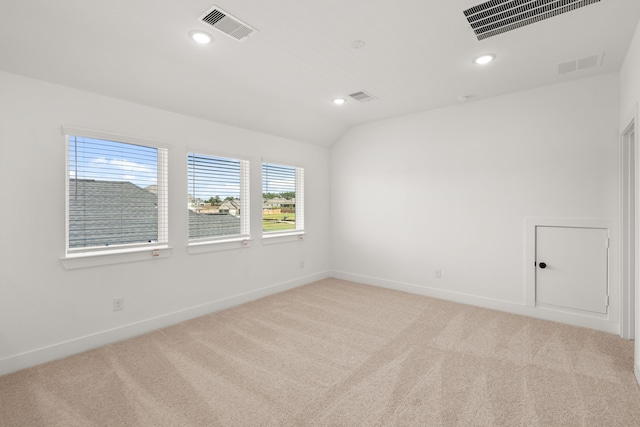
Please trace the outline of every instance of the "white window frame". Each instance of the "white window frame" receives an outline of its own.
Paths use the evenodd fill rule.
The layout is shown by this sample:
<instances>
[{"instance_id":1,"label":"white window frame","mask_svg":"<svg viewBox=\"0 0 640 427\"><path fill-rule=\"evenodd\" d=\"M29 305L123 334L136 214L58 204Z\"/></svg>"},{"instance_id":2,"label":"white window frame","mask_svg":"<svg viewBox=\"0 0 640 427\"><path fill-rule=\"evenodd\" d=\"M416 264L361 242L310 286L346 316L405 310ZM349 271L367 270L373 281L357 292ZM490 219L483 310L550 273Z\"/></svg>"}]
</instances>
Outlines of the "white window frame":
<instances>
[{"instance_id":1,"label":"white window frame","mask_svg":"<svg viewBox=\"0 0 640 427\"><path fill-rule=\"evenodd\" d=\"M62 131L65 137L65 242L64 255L61 259L63 266L67 269L71 269L136 261L169 257L171 250L169 245L168 212L168 145L155 140L107 132L68 126L63 126ZM107 247L69 248L70 221L69 206L70 189L69 156L69 137L82 137L157 148L157 154L158 234L158 242L115 245Z\"/></svg>"},{"instance_id":2,"label":"white window frame","mask_svg":"<svg viewBox=\"0 0 640 427\"><path fill-rule=\"evenodd\" d=\"M241 202L240 223L240 234L236 235L227 235L218 237L212 236L201 238L188 238L189 233L187 230L187 237L188 241L187 246L188 253L193 254L232 249L246 248L250 246L251 239L250 230L251 205L250 202L250 160L242 156L224 153L215 152L210 150L194 147L187 147L187 162L189 162L189 155L194 154L225 159L236 160L240 162L240 198ZM189 164L187 164L187 170L189 170Z\"/></svg>"},{"instance_id":3,"label":"white window frame","mask_svg":"<svg viewBox=\"0 0 640 427\"><path fill-rule=\"evenodd\" d=\"M304 167L287 161L274 161L263 159L261 166L261 186L260 199L262 203L265 183L262 181L263 169L265 164L295 168L295 182L296 204L295 210L296 218L295 230L277 231L265 232L263 228L263 213L261 210L261 229L264 244L268 244L286 242L299 240L303 240L305 235L304 202Z\"/></svg>"}]
</instances>

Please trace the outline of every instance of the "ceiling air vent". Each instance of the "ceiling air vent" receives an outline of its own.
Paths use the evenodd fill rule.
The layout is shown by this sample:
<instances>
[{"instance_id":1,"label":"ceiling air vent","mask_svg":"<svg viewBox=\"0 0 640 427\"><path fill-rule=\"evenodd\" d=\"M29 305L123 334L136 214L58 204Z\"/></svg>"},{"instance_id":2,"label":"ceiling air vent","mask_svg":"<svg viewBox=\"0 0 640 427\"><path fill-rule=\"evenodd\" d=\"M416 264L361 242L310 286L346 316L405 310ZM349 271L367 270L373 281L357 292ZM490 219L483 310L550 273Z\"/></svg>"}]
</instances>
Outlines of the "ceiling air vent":
<instances>
[{"instance_id":1,"label":"ceiling air vent","mask_svg":"<svg viewBox=\"0 0 640 427\"><path fill-rule=\"evenodd\" d=\"M600 55L594 55L576 59L564 62L558 64L558 72L560 75L583 70L596 67L602 65L604 54Z\"/></svg>"},{"instance_id":2,"label":"ceiling air vent","mask_svg":"<svg viewBox=\"0 0 640 427\"><path fill-rule=\"evenodd\" d=\"M254 28L234 17L216 6L213 6L202 15L199 20L212 26L218 30L238 41L244 41L258 30Z\"/></svg>"},{"instance_id":3,"label":"ceiling air vent","mask_svg":"<svg viewBox=\"0 0 640 427\"><path fill-rule=\"evenodd\" d=\"M479 40L485 39L503 33L564 13L595 3L601 0L492 0L464 10L464 14Z\"/></svg>"},{"instance_id":4,"label":"ceiling air vent","mask_svg":"<svg viewBox=\"0 0 640 427\"><path fill-rule=\"evenodd\" d=\"M373 100L377 98L368 93L363 91L359 91L348 95L350 96L350 97L360 102L365 102Z\"/></svg>"}]
</instances>

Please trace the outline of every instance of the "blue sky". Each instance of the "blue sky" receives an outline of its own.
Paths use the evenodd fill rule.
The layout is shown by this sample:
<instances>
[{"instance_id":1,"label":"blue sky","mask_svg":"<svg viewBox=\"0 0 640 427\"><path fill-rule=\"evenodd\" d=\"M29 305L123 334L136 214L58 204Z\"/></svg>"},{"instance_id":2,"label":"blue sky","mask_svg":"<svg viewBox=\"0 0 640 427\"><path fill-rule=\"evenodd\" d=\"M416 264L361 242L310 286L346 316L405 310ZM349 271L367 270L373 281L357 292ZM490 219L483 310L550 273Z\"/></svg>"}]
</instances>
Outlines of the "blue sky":
<instances>
[{"instance_id":1,"label":"blue sky","mask_svg":"<svg viewBox=\"0 0 640 427\"><path fill-rule=\"evenodd\" d=\"M129 181L142 188L157 184L157 172L158 152L157 148L91 138L69 136L69 178L102 180L107 181ZM204 201L216 195L223 199L229 196L240 198L240 160L189 153L188 186L188 193ZM272 193L295 192L295 167L269 164L262 168L263 191ZM195 178L192 170L196 171Z\"/></svg>"},{"instance_id":2,"label":"blue sky","mask_svg":"<svg viewBox=\"0 0 640 427\"><path fill-rule=\"evenodd\" d=\"M272 164L263 165L262 172L263 192L274 193L295 192L295 167Z\"/></svg>"},{"instance_id":3,"label":"blue sky","mask_svg":"<svg viewBox=\"0 0 640 427\"><path fill-rule=\"evenodd\" d=\"M222 199L230 196L236 198L240 198L240 177L241 169L240 160L199 154L195 153L189 153L188 158L188 193L194 197L203 200L207 200L211 197L218 196Z\"/></svg>"},{"instance_id":4,"label":"blue sky","mask_svg":"<svg viewBox=\"0 0 640 427\"><path fill-rule=\"evenodd\" d=\"M116 181L129 181L143 188L152 185L157 185L157 148L89 138L69 136L69 174L70 178Z\"/></svg>"}]
</instances>

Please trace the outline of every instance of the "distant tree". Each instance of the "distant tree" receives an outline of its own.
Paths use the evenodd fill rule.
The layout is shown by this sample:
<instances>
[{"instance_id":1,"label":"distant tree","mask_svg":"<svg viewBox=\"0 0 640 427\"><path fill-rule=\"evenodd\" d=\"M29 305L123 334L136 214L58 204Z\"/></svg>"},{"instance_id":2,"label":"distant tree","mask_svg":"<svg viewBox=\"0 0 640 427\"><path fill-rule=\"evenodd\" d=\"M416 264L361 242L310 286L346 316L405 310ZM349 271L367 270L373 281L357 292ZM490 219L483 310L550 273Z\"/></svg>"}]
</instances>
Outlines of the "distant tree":
<instances>
[{"instance_id":1,"label":"distant tree","mask_svg":"<svg viewBox=\"0 0 640 427\"><path fill-rule=\"evenodd\" d=\"M295 198L295 192L284 192L280 193L263 193L263 198L266 199L282 198L288 200Z\"/></svg>"},{"instance_id":2,"label":"distant tree","mask_svg":"<svg viewBox=\"0 0 640 427\"><path fill-rule=\"evenodd\" d=\"M232 196L228 196L223 200L226 201L233 201L234 199L234 197Z\"/></svg>"},{"instance_id":3,"label":"distant tree","mask_svg":"<svg viewBox=\"0 0 640 427\"><path fill-rule=\"evenodd\" d=\"M206 201L212 205L219 205L222 201L219 196L215 195L217 196L210 197L208 201Z\"/></svg>"}]
</instances>

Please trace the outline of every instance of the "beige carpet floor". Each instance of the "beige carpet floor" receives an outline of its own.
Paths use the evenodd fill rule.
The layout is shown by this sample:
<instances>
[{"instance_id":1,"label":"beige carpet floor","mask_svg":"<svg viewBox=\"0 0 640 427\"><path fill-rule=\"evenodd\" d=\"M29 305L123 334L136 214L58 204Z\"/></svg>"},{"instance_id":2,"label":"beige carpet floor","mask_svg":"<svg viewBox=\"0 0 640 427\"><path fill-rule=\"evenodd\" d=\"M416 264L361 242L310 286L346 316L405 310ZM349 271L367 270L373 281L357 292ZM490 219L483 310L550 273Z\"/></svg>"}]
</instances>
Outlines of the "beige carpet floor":
<instances>
[{"instance_id":1,"label":"beige carpet floor","mask_svg":"<svg viewBox=\"0 0 640 427\"><path fill-rule=\"evenodd\" d=\"M0 377L0 426L380 426L640 426L640 390L633 376L632 343L610 334L333 279L328 279L145 335L13 374Z\"/></svg>"}]
</instances>

